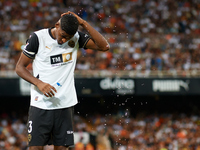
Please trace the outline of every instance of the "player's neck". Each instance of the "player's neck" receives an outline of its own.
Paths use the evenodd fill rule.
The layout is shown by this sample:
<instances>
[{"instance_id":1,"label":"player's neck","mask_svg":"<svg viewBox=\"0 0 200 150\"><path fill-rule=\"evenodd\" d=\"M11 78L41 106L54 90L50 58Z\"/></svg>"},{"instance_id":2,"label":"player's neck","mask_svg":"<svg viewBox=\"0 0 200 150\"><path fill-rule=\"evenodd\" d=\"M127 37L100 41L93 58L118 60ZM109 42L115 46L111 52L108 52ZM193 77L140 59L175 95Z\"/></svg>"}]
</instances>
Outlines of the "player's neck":
<instances>
[{"instance_id":1,"label":"player's neck","mask_svg":"<svg viewBox=\"0 0 200 150\"><path fill-rule=\"evenodd\" d=\"M51 33L54 39L56 39L55 32L55 28L52 28L51 31Z\"/></svg>"}]
</instances>

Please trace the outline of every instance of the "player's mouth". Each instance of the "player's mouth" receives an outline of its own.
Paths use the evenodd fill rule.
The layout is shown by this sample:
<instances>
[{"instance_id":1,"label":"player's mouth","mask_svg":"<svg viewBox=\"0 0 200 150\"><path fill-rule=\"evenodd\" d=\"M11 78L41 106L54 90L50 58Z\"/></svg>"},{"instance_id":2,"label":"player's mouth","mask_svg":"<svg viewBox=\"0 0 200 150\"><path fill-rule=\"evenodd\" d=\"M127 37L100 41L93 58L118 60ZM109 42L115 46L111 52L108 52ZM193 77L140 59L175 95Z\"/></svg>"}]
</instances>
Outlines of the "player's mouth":
<instances>
[{"instance_id":1,"label":"player's mouth","mask_svg":"<svg viewBox=\"0 0 200 150\"><path fill-rule=\"evenodd\" d=\"M57 41L59 45L62 45L64 43L61 41Z\"/></svg>"}]
</instances>

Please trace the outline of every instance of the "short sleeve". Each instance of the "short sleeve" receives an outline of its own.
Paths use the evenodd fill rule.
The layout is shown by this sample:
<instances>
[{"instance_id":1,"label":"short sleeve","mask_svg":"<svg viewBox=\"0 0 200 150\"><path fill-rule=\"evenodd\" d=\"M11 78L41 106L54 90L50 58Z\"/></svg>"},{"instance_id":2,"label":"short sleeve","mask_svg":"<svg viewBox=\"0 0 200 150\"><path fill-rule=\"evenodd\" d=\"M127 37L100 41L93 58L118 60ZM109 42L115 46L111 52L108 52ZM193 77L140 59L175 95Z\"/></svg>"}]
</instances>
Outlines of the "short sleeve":
<instances>
[{"instance_id":1,"label":"short sleeve","mask_svg":"<svg viewBox=\"0 0 200 150\"><path fill-rule=\"evenodd\" d=\"M34 33L32 33L29 38L26 42L26 46L24 48L23 53L28 57L32 59L34 59L36 54L37 54L39 45L39 41L37 35Z\"/></svg>"},{"instance_id":2,"label":"short sleeve","mask_svg":"<svg viewBox=\"0 0 200 150\"><path fill-rule=\"evenodd\" d=\"M89 40L90 39L92 38L89 36L89 35L82 32L78 31L80 37L78 43L79 41L79 48L83 48L86 49L86 47L85 47L87 43Z\"/></svg>"}]
</instances>

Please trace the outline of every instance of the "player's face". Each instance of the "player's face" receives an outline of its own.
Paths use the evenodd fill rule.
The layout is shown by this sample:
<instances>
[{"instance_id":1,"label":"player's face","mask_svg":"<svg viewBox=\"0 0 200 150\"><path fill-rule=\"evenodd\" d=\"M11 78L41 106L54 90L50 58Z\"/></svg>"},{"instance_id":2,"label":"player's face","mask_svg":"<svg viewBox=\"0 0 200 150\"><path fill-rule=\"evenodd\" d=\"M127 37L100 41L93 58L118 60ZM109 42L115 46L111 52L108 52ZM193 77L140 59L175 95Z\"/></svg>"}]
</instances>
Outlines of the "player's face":
<instances>
[{"instance_id":1,"label":"player's face","mask_svg":"<svg viewBox=\"0 0 200 150\"><path fill-rule=\"evenodd\" d=\"M58 31L58 35L57 40L58 44L62 45L64 43L71 39L73 36L74 35L70 35L68 34L64 31L60 29L60 31Z\"/></svg>"},{"instance_id":2,"label":"player's face","mask_svg":"<svg viewBox=\"0 0 200 150\"><path fill-rule=\"evenodd\" d=\"M70 35L66 33L66 32L61 29L60 24L58 24L56 28L57 29L56 32L56 37L58 44L62 45L64 43L71 39L74 35Z\"/></svg>"}]
</instances>

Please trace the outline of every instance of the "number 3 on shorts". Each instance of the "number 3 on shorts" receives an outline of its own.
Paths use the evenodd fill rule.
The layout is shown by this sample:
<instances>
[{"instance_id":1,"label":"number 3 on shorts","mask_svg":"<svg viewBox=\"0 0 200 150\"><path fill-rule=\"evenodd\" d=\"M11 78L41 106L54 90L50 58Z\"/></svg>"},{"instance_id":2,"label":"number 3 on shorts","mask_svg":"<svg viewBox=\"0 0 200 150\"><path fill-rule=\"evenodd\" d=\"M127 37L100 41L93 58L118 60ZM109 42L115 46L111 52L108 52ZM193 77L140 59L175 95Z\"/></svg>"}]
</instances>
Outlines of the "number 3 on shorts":
<instances>
[{"instance_id":1,"label":"number 3 on shorts","mask_svg":"<svg viewBox=\"0 0 200 150\"><path fill-rule=\"evenodd\" d=\"M29 121L29 124L28 133L31 133L32 131L32 121Z\"/></svg>"}]
</instances>

